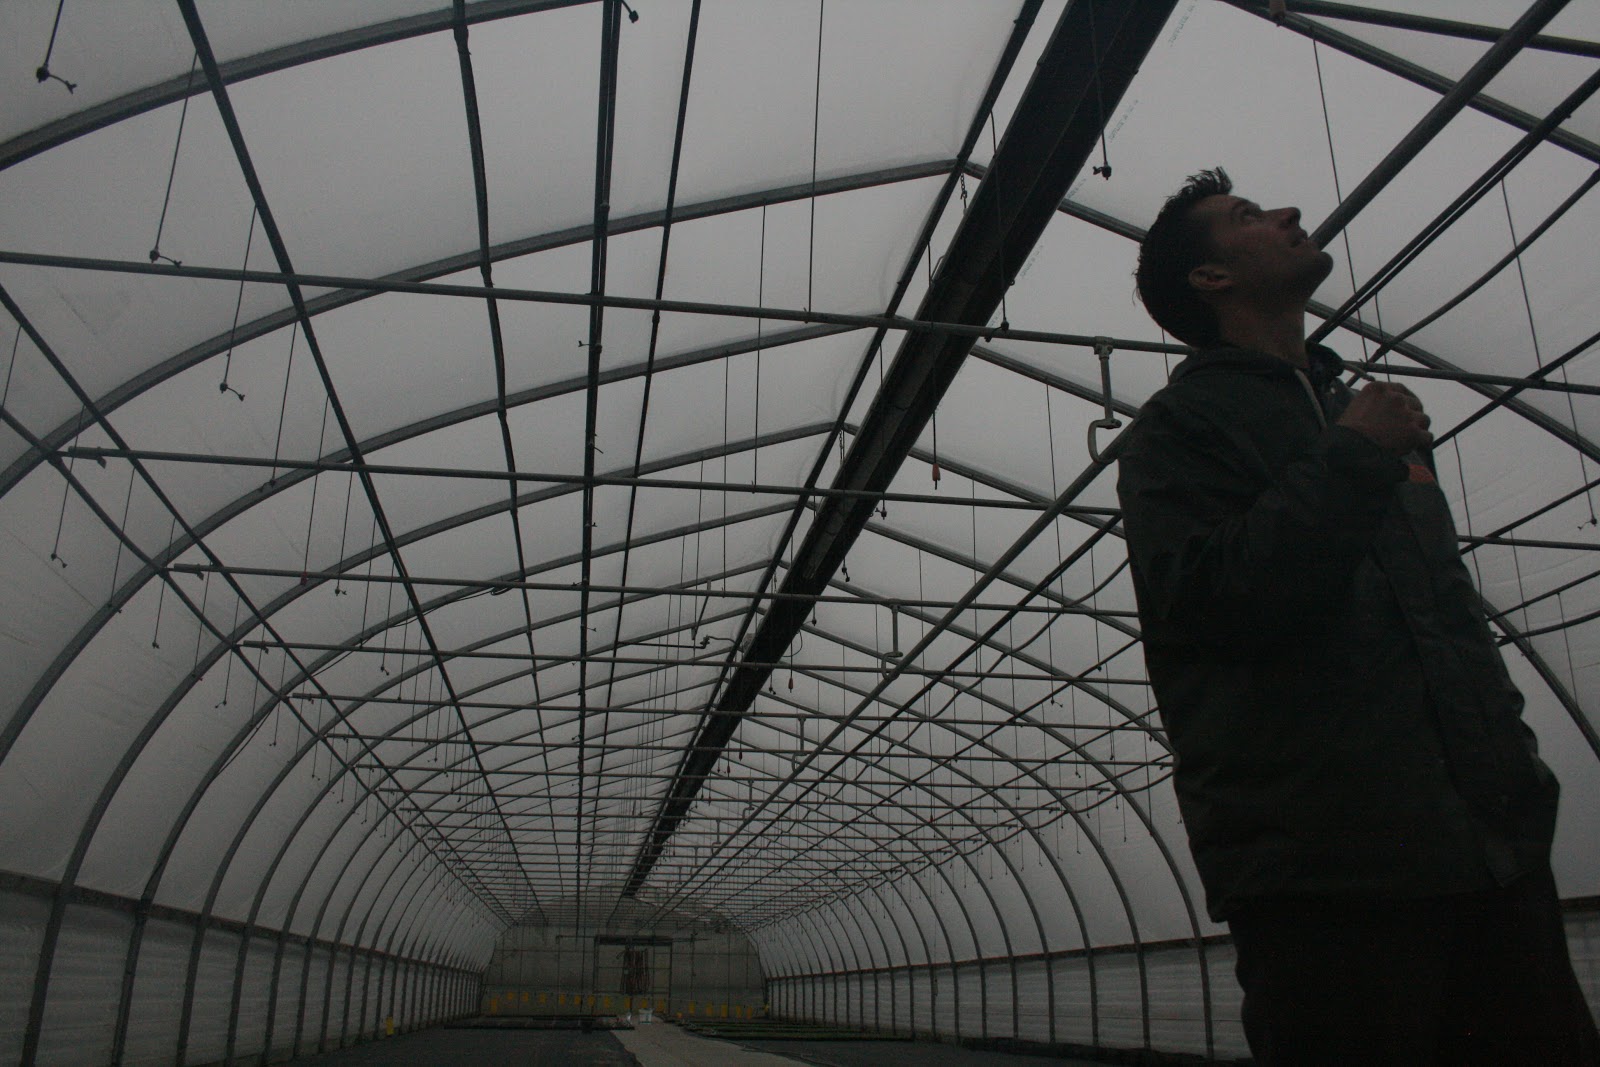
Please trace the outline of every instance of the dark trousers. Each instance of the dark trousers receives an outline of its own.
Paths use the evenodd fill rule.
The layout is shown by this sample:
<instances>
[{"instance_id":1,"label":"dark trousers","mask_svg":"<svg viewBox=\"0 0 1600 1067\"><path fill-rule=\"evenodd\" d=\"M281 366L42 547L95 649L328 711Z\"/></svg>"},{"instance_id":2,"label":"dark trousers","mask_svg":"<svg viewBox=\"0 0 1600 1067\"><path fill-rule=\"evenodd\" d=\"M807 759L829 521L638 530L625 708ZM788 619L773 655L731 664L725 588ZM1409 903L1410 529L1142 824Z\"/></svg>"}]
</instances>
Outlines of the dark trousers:
<instances>
[{"instance_id":1,"label":"dark trousers","mask_svg":"<svg viewBox=\"0 0 1600 1067\"><path fill-rule=\"evenodd\" d=\"M1292 899L1253 902L1229 921L1237 953L1237 975L1244 991L1243 1024L1255 1061L1263 1067L1341 1066L1445 1067L1600 1067L1600 1038L1570 963L1559 903L1548 868L1501 890L1407 901Z\"/></svg>"}]
</instances>

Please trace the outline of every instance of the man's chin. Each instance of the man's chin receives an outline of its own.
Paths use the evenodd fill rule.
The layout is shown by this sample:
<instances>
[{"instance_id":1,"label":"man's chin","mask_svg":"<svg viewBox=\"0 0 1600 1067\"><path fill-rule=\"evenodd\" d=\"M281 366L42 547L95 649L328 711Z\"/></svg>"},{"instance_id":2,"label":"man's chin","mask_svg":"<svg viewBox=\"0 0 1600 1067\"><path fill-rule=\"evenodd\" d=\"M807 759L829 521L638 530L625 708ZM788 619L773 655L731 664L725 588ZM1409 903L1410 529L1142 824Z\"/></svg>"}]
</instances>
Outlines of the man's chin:
<instances>
[{"instance_id":1,"label":"man's chin","mask_svg":"<svg viewBox=\"0 0 1600 1067\"><path fill-rule=\"evenodd\" d=\"M1314 276L1317 285L1326 279L1332 271L1334 264L1333 256L1324 250L1318 249L1315 257L1317 265Z\"/></svg>"}]
</instances>

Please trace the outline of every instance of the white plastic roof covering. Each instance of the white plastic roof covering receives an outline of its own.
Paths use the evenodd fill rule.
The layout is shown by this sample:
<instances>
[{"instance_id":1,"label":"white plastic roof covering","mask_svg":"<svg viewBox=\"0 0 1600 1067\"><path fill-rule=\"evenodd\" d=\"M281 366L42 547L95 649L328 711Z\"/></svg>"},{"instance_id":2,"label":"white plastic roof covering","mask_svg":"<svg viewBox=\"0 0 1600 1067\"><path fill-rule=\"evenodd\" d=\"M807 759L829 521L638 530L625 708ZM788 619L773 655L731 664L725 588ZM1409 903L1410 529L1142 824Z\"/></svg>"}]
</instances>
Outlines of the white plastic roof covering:
<instances>
[{"instance_id":1,"label":"white plastic roof covering","mask_svg":"<svg viewBox=\"0 0 1600 1067\"><path fill-rule=\"evenodd\" d=\"M679 0L640 0L617 45L613 158L597 168L605 3L480 0L463 5L487 196L480 214L455 10L435 0L199 5L195 17L226 85L212 84L179 4L38 1L0 13L0 359L4 364L0 497L6 620L0 640L0 870L275 928L379 944L385 896L414 875L431 899L412 913L475 967L506 923L603 921L635 866L772 562L779 579L812 514L791 492L731 489L829 483L904 332L804 316L912 314L1064 6L964 0L741 4ZM1130 292L1135 235L1188 171L1224 163L1244 194L1325 219L1527 9L1524 0L1290 5L1282 26L1259 4L1183 0L1104 127L1109 180L1084 171L1008 292L1005 330L977 344L900 474L885 501L638 891L641 901L712 909L751 932L774 968L792 972L1132 943L1211 933L1176 815L1105 470L942 631L934 626L1089 463L1085 431L1101 415L1099 366L1089 345L1013 338L1015 330L1125 339L1111 359L1114 398L1125 413L1160 385L1173 356ZM1413 328L1558 214L1519 256L1380 362L1463 371L1452 379L1407 378L1435 416L1442 478L1469 550L1546 755L1566 784L1555 868L1567 896L1595 893L1600 822L1596 356L1600 103L1585 95L1571 116L1329 338L1353 362ZM1348 223L1320 304L1335 308L1600 66L1600 6L1567 6ZM602 292L643 302L604 310L598 386L589 388L590 307L531 295L591 291L598 175L610 185ZM868 894L916 936L868 944L861 924L824 916L855 957L823 947L802 911ZM593 526L584 530L586 407L595 404L593 473L671 483L592 486ZM669 238L665 229L686 57L693 45ZM997 103L968 160L957 157L1000 70ZM1522 379L1561 365L1498 406L1506 378ZM1026 592L1067 557L1073 563L1036 598ZM221 88L238 120L235 146L218 110ZM659 296L708 306L651 315ZM1007 73L1000 62L1013 31L1025 42ZM282 270L306 276L297 309Z\"/></svg>"}]
</instances>

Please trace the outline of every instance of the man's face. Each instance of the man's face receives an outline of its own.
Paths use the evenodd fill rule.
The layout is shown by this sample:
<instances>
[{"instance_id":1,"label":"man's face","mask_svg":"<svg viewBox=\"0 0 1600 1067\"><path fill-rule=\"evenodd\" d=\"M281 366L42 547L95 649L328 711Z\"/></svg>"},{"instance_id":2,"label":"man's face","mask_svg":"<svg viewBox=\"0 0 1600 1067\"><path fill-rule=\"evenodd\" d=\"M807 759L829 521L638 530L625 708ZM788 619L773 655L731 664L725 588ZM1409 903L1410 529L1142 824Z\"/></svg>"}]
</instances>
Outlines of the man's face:
<instances>
[{"instance_id":1,"label":"man's face","mask_svg":"<svg viewBox=\"0 0 1600 1067\"><path fill-rule=\"evenodd\" d=\"M1236 299L1265 304L1305 302L1332 270L1332 257L1317 247L1299 225L1300 209L1293 207L1263 209L1252 201L1231 195L1214 195L1198 202L1190 217L1207 231L1213 252L1212 261L1190 273L1191 283L1203 292L1226 293Z\"/></svg>"}]
</instances>

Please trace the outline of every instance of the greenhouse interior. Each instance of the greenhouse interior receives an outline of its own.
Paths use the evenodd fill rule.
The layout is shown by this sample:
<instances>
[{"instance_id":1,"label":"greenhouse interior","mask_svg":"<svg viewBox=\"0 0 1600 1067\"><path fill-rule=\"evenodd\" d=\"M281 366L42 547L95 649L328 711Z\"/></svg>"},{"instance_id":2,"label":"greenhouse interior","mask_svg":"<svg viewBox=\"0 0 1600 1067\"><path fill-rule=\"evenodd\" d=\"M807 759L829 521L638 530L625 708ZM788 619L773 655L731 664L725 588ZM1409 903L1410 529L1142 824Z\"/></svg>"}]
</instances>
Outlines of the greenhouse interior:
<instances>
[{"instance_id":1,"label":"greenhouse interior","mask_svg":"<svg viewBox=\"0 0 1600 1067\"><path fill-rule=\"evenodd\" d=\"M820 1033L875 1042L861 1063L964 1063L1028 1052L1067 1062L1239 1062L1249 1057L1229 925L1210 916L1173 787L1174 757L1148 675L1117 489L1118 442L1190 348L1155 325L1134 291L1140 238L1188 174L1222 165L1243 196L1296 208L1335 264L1308 307L1307 330L1344 360L1348 382L1403 382L1432 416L1436 472L1487 620L1562 796L1551 859L1574 970L1592 1011L1600 1009L1600 544L1600 4L1554 0L340 0L15 0L0 7L6 106L0 112L0 578L9 606L0 650L0 1062L27 1064L258 1064L434 1041L621 1039L656 1026L723 1051L615 1062L743 1063L739 1035ZM837 1062L796 1036L783 1062Z\"/></svg>"}]
</instances>

